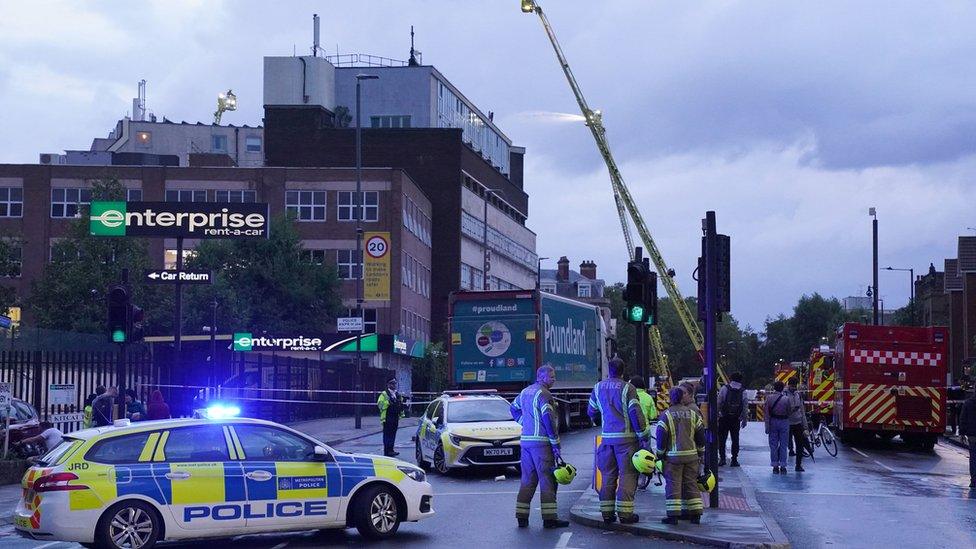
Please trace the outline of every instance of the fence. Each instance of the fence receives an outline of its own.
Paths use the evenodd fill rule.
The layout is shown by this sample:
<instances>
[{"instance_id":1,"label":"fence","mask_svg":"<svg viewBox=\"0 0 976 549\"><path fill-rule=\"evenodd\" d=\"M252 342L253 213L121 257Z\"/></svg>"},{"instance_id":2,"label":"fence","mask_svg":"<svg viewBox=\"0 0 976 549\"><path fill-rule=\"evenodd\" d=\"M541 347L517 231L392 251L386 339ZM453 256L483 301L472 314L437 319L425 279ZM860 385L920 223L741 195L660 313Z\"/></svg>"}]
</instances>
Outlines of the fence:
<instances>
[{"instance_id":1,"label":"fence","mask_svg":"<svg viewBox=\"0 0 976 549\"><path fill-rule=\"evenodd\" d=\"M132 349L127 354L121 368L121 378L118 352L9 351L0 352L0 381L10 383L12 395L33 405L42 419L54 420L55 426L65 432L76 430L81 427L80 415L83 411L85 398L94 392L97 387L120 386L133 389L142 397L149 387L157 383L159 371L153 367L149 354L140 349ZM51 385L74 386L61 394L68 396L68 404L54 402ZM64 414L73 414L77 417L65 419Z\"/></svg>"}]
</instances>

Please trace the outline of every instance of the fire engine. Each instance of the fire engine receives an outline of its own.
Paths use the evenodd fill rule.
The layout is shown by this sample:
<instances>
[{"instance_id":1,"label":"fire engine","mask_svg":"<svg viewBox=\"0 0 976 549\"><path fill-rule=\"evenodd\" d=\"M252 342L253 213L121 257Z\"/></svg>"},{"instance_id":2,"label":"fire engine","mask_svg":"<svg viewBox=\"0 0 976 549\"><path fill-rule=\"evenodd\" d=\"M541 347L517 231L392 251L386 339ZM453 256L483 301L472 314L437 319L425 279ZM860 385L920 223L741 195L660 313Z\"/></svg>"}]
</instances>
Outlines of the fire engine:
<instances>
[{"instance_id":1,"label":"fire engine","mask_svg":"<svg viewBox=\"0 0 976 549\"><path fill-rule=\"evenodd\" d=\"M878 435L887 440L899 435L905 442L931 451L945 427L946 394L948 351L948 330L944 327L917 327L879 326L848 323L839 328L835 346L835 381L834 420L844 443L868 436Z\"/></svg>"},{"instance_id":2,"label":"fire engine","mask_svg":"<svg viewBox=\"0 0 976 549\"><path fill-rule=\"evenodd\" d=\"M809 400L815 402L809 406L810 411L820 414L829 418L833 411L833 404L835 393L834 352L827 345L812 348L810 359L807 385L809 389Z\"/></svg>"},{"instance_id":3,"label":"fire engine","mask_svg":"<svg viewBox=\"0 0 976 549\"><path fill-rule=\"evenodd\" d=\"M774 381L780 381L785 384L792 378L799 376L799 362L788 363L784 361L780 361L775 364L774 369Z\"/></svg>"}]
</instances>

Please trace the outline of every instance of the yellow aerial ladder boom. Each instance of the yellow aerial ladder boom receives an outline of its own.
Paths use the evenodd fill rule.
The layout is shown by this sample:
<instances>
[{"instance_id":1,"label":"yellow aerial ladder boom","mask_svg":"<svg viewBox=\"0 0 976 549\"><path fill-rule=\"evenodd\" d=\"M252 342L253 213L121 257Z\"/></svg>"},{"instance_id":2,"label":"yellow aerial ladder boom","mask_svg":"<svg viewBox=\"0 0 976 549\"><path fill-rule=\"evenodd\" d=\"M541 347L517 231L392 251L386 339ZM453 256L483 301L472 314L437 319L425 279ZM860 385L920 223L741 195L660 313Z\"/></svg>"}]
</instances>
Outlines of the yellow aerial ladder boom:
<instances>
[{"instance_id":1,"label":"yellow aerial ladder boom","mask_svg":"<svg viewBox=\"0 0 976 549\"><path fill-rule=\"evenodd\" d=\"M542 8L533 0L521 0L521 10L526 13L537 13L549 38L560 65L568 82L608 169L615 200L629 254L632 258L633 247L625 212L630 216L657 272L696 351L701 354L704 348L704 339L695 317L685 302L661 253L653 239L620 173L607 141L600 111L590 108L571 69L552 28ZM660 341L660 336L655 325L652 331L651 339ZM724 373L720 367L718 371L723 382L727 382Z\"/></svg>"}]
</instances>

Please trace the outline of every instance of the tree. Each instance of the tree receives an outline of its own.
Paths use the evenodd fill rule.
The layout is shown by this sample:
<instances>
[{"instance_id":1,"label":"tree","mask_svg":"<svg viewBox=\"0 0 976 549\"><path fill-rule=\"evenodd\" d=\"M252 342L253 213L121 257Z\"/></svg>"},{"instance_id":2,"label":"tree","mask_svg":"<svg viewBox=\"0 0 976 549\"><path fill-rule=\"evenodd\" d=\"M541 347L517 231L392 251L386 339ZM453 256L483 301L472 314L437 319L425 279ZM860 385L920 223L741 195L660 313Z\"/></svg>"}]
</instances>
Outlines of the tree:
<instances>
[{"instance_id":1,"label":"tree","mask_svg":"<svg viewBox=\"0 0 976 549\"><path fill-rule=\"evenodd\" d=\"M0 237L0 276L10 277L19 275L21 270L23 250L23 242L17 237ZM5 314L8 309L17 304L17 298L15 289L6 285L0 285L0 314Z\"/></svg>"},{"instance_id":2,"label":"tree","mask_svg":"<svg viewBox=\"0 0 976 549\"><path fill-rule=\"evenodd\" d=\"M54 244L51 251L51 260L45 267L41 277L33 282L27 304L38 327L75 332L97 333L105 330L106 303L104 297L109 286L119 281L122 269L129 269L131 287L133 291L132 301L137 304L161 304L169 301L162 287L151 287L134 282L150 264L146 239L128 237L120 238L90 236L89 231L89 217L85 215L70 223L67 236ZM91 200L125 200L125 189L115 176L92 181ZM169 321L158 307L146 307L146 322L148 326L161 323L169 325ZM46 249L36 253L47 253Z\"/></svg>"},{"instance_id":3,"label":"tree","mask_svg":"<svg viewBox=\"0 0 976 549\"><path fill-rule=\"evenodd\" d=\"M214 282L211 286L193 286L186 292L184 324L191 331L211 324L213 301L217 302L217 327L222 332L237 331L280 334L312 334L325 332L341 310L340 285L335 266L314 264L304 250L294 220L281 215L273 219L269 238L260 240L207 240L198 245L193 256L186 261L186 269L208 270L215 273Z\"/></svg>"},{"instance_id":4,"label":"tree","mask_svg":"<svg viewBox=\"0 0 976 549\"><path fill-rule=\"evenodd\" d=\"M450 373L447 358L447 354L443 349L443 344L439 342L427 346L423 358L412 358L412 391L427 391L436 393L447 389L449 385Z\"/></svg>"}]
</instances>

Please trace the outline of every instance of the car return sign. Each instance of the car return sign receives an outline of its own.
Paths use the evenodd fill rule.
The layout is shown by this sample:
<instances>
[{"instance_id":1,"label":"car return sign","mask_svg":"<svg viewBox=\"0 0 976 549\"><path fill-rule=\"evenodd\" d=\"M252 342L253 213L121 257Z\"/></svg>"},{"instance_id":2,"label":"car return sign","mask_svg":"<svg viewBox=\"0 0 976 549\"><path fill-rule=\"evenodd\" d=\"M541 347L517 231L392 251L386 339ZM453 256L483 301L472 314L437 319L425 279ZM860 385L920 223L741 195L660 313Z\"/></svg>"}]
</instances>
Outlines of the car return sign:
<instances>
[{"instance_id":1,"label":"car return sign","mask_svg":"<svg viewBox=\"0 0 976 549\"><path fill-rule=\"evenodd\" d=\"M244 239L269 238L269 211L267 203L152 202L95 201L90 204L90 234L97 236L120 236L219 239Z\"/></svg>"}]
</instances>

